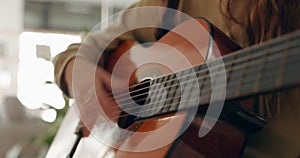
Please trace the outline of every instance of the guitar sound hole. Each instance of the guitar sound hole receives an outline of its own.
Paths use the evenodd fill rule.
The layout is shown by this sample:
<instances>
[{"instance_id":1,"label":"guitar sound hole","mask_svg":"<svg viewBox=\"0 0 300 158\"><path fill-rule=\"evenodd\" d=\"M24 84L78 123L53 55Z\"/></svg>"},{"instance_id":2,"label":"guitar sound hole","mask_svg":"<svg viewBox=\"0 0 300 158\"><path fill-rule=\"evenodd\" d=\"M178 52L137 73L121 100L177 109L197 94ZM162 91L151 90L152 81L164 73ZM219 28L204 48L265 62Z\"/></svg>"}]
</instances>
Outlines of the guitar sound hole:
<instances>
[{"instance_id":1,"label":"guitar sound hole","mask_svg":"<svg viewBox=\"0 0 300 158\"><path fill-rule=\"evenodd\" d=\"M151 84L151 79L145 79L135 87L133 87L130 91L130 95L132 100L137 104L141 106L146 104L151 100L147 100L149 90L150 82ZM124 117L120 117L119 121L118 119L118 126L124 129L132 130L134 131L136 129L130 129L129 127L133 125L135 122L135 120L137 117L133 115L128 115L128 113L124 111L121 114L121 116L126 116ZM129 108L133 108L135 107L131 107Z\"/></svg>"}]
</instances>

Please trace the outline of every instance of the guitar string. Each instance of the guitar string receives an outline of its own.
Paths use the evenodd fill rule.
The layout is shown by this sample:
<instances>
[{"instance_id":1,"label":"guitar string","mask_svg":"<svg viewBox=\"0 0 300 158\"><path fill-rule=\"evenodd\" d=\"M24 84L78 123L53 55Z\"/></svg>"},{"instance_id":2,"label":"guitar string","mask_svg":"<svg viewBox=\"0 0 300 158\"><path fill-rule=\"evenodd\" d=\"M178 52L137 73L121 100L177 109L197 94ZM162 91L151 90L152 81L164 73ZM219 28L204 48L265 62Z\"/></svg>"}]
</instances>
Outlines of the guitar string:
<instances>
[{"instance_id":1,"label":"guitar string","mask_svg":"<svg viewBox=\"0 0 300 158\"><path fill-rule=\"evenodd\" d=\"M155 102L151 102L152 106L154 104L165 102L183 97L184 96L178 96L180 97L175 97L168 99L170 100L166 100ZM123 109L124 110L131 110L135 108L138 109L142 108L140 107L131 107L133 108ZM255 82L257 81L255 78L254 80L250 80L246 82L249 83L253 83L253 81ZM210 96L209 94L210 93L206 94L203 96L199 96L202 97L206 98ZM146 112L154 109L146 109L146 111L138 111L141 112ZM253 89L247 89L249 94L250 92L251 94L251 90L253 93ZM164 107L167 106L165 107L170 107L174 104L172 103L168 105L171 105L169 106L164 105ZM205 91L210 90L207 92L210 92L211 88L209 88L202 91ZM227 88L225 87L217 87L220 88ZM194 86L191 86L187 88L193 87ZM245 82L242 83L242 84L243 85ZM231 97L235 97L234 95ZM130 115L126 115L124 116L128 116ZM121 114L120 118L122 116ZM191 100L186 100L189 101ZM134 113L137 114L139 113ZM254 71L253 73L255 73ZM155 107L154 108L155 110Z\"/></svg>"},{"instance_id":2,"label":"guitar string","mask_svg":"<svg viewBox=\"0 0 300 158\"><path fill-rule=\"evenodd\" d=\"M238 70L243 70L246 66L244 63L242 66L234 67L231 69L226 69L226 73L233 72L233 73ZM254 66L256 66L256 64L259 64L261 60L263 60L262 58L258 58L255 60L251 60L250 66L249 64L248 67L247 65L248 69ZM118 102L134 98L148 94L149 92L145 92L147 93L141 93L137 95L131 96L129 99L128 97L117 100L120 101ZM113 97L116 99L121 98L119 97L127 94L128 95L134 93L144 90L148 89L149 87L145 87L135 91L132 91L128 94L128 93L121 95ZM206 76L197 77L197 79L185 81L184 82L180 82L181 84L186 82L190 82L196 80L200 80L205 78L208 76L204 75ZM268 56L268 60L276 60L282 56ZM158 84L163 84L170 83L179 79L177 78L164 82ZM166 89L177 85L179 84L172 84L172 85L164 87ZM220 74L219 72L214 72L216 73L211 73L210 76L215 75L217 75L216 76ZM185 77L180 77L180 79L187 78L190 76L188 75L183 76ZM199 71L195 73L198 74L199 74L204 72L204 71L203 71ZM154 90L150 92L155 92L160 91L158 90ZM150 87L153 86L156 86L154 85L150 85ZM206 73L208 70L205 70ZM276 55L280 55L282 54L278 54ZM241 59L240 61L242 61ZM230 77L229 75L228 77ZM254 62L255 61L257 62Z\"/></svg>"},{"instance_id":3,"label":"guitar string","mask_svg":"<svg viewBox=\"0 0 300 158\"><path fill-rule=\"evenodd\" d=\"M159 102L152 102L149 104L155 104L159 103L164 102L175 100L185 96L187 95L182 95L178 97L173 97L168 99L157 101ZM203 90L201 95L200 96L200 97L204 97L204 98L208 96L210 94L207 92L211 92L211 88L205 88L207 89ZM245 92L246 90L245 94L245 96L247 92L248 93L254 92L253 87L247 89L243 89ZM247 82L243 82L241 86L245 84L246 83L254 83L258 80L255 79L253 80L248 80ZM237 95L232 94L233 92L229 93L226 94L232 97L234 97ZM228 88L229 87L224 87L223 85L223 87L219 86L218 89ZM136 107L132 107L132 108L123 109L126 110L131 110L135 108ZM186 87L186 89L192 88L194 86L188 86L190 87ZM172 90L174 91L170 91L170 93L175 92L177 91ZM205 92L204 96L203 94L202 96L203 92ZM274 75L270 75L269 77L272 76ZM229 98L227 97L227 99L231 99ZM269 76L265 76L267 77ZM139 106L138 108L140 108Z\"/></svg>"},{"instance_id":4,"label":"guitar string","mask_svg":"<svg viewBox=\"0 0 300 158\"><path fill-rule=\"evenodd\" d=\"M271 47L269 46L268 50L269 49L276 47L280 47L285 44L287 43L286 41L283 40L281 41L277 41L277 42L271 43L268 45L273 45L274 46L274 47L269 48ZM238 52L230 54L229 55L222 58L223 59L229 58L235 56L240 55L238 54L243 54L243 52L236 51ZM257 54L260 54L260 52L264 52L264 50L256 51L258 52L252 52L256 49L258 49L266 47L267 46L264 46L256 48L251 52L251 50L246 50L245 52L249 53L249 52ZM289 41L288 42L289 43L293 42L297 42L297 38L300 38L300 37L298 34L297 36L293 37L290 39L285 39ZM129 88L130 89L135 87L140 86L146 83L149 83L150 81L148 82L144 82L136 84L130 85ZM116 90L116 95L118 92L123 93L124 90L118 90L117 92ZM156 79L158 79L163 77L167 77L169 75L164 75L166 76L162 76ZM190 69L185 69L187 70L183 70L176 73L179 73L183 71L189 70ZM206 65L204 64L206 63L202 64L194 67L197 67L202 65ZM212 63L215 61L209 61L211 62L207 63L206 64ZM267 52L268 54L273 53L271 52ZM239 57L238 59L244 59L240 57ZM278 44L276 43L280 43L279 44L275 46L275 44ZM283 48L286 49L290 49L288 48ZM217 59L215 60L220 60L218 59ZM281 42L283 41L284 41L285 42Z\"/></svg>"},{"instance_id":5,"label":"guitar string","mask_svg":"<svg viewBox=\"0 0 300 158\"><path fill-rule=\"evenodd\" d=\"M131 108L124 109L124 108L123 109L124 111L132 110L133 108L140 108L140 107L131 107ZM239 67L239 68L242 68L245 67L245 65ZM210 90L212 88L208 87L208 90ZM125 116L130 116L127 114L127 115L123 116L122 117L125 117ZM193 80L189 80L188 82L193 81ZM203 89L203 91L207 90L207 89ZM278 57L276 59L281 57ZM273 61L274 59L272 59ZM124 106L123 104L122 106ZM137 112L136 114L138 114ZM182 96L179 96L182 97ZM154 102L157 103L157 102ZM154 104L154 103L151 103ZM118 108L115 108L118 109ZM298 47L298 46L297 46ZM297 54L296 55L297 55ZM254 72L255 73L255 72ZM197 79L198 80L198 79ZM256 80L255 80L256 81ZM249 81L248 81L249 82ZM173 85L174 86L174 85ZM170 92L169 93L170 93ZM174 99L174 98L173 99ZM165 102L165 101L164 101ZM120 117L121 117L121 116Z\"/></svg>"},{"instance_id":6,"label":"guitar string","mask_svg":"<svg viewBox=\"0 0 300 158\"><path fill-rule=\"evenodd\" d=\"M125 110L131 110L135 108L136 107L124 108L127 106L132 105L133 101L132 103L131 100L127 100L129 101L123 103L117 102L122 105L118 106ZM205 82L203 87L206 87L200 92L206 92L206 93L211 91L210 84L211 86L211 82ZM171 96L175 96L176 92L177 94L179 89L176 89L176 85L174 86L170 86L170 89L175 87L175 90L172 90L168 91L168 94L171 94ZM184 90L192 90L191 88L195 87L194 86L193 84L188 84L190 85L183 88L183 92L180 91L180 95L181 93L185 94ZM255 80L250 80L244 81L241 83L241 87L246 83L254 83L251 81L257 81L257 79L253 79ZM162 94L158 95L153 96L155 97L151 97L151 100L157 100L158 97L161 97ZM163 101L170 101L178 99L178 97L173 97ZM218 86L217 89L222 90L224 88L228 88L229 83L228 85L227 83L227 87L224 87ZM144 99L137 99L139 100L135 100L135 102L138 102L143 101L147 101ZM154 104L160 103L158 102L150 102ZM185 95L181 95L180 97L185 97ZM252 74L255 74L255 72L252 72ZM201 94L200 97L202 97Z\"/></svg>"},{"instance_id":7,"label":"guitar string","mask_svg":"<svg viewBox=\"0 0 300 158\"><path fill-rule=\"evenodd\" d=\"M176 106L174 110L170 110L174 104L174 103L170 102L172 103L166 104L165 103L163 107L153 107L145 109L145 110L134 113L128 114L124 114L119 116L115 118L114 119L126 117L131 115L135 115L140 114L147 112L151 112L158 109L160 110L165 108L168 110L164 112L157 111L161 113L158 114L161 114L169 112L175 111L179 108ZM197 98L188 99L183 101L180 101L181 105L183 103L189 103L193 101L201 100L205 99L203 100L205 101L201 101L200 104L200 105L204 105L207 104L210 99L211 96L208 92L208 94L201 96ZM186 104L182 107L184 108L178 109L181 110L188 109L194 107L198 107L199 105L186 106ZM157 102L149 103L153 105L159 103L163 103L169 101L170 99L168 100L164 100ZM251 89L249 89L248 93L252 94L251 91ZM142 107L135 107L136 109L140 109ZM178 96L180 97L175 97L179 99L183 96ZM276 110L277 109L276 107L272 108L271 106L271 108ZM172 101L175 98L171 98ZM247 96L247 94L244 95ZM233 96L232 96L233 98L235 97ZM222 87L225 88L227 87ZM227 98L228 100L228 97Z\"/></svg>"},{"instance_id":8,"label":"guitar string","mask_svg":"<svg viewBox=\"0 0 300 158\"><path fill-rule=\"evenodd\" d=\"M269 45L274 45L277 44L276 46L272 47L269 46L268 49L274 48L274 47L278 47L287 43L286 40L288 41L288 43L291 43L291 42L297 42L297 40L300 36L296 33L296 35L293 36L288 39L284 39L280 41L277 41L273 43L269 43ZM142 83L134 84L129 86L129 89L132 88L145 84L145 83L149 83L150 81L147 81L147 82L142 82ZM229 56L225 56L225 58L223 58L224 59L228 57L228 58L238 54L237 55L243 53L243 52L236 51L240 53L237 54L237 53L232 53L232 54L229 54ZM260 49L260 48L263 48L265 46L254 48L254 51L255 49ZM121 92L120 93L123 93L124 90L120 90L115 93ZM265 50L257 51L257 52L252 52L252 53L258 53ZM156 79L158 79L162 77L167 77L169 75L162 76ZM195 69L197 67L205 64L205 63L197 66L195 66ZM249 51L246 53L251 52L251 50L246 50L246 51ZM180 73L181 71L178 72L176 73ZM186 69L186 70L189 70L189 69ZM185 70L182 70L182 71L185 71ZM289 37L288 35L287 37ZM279 43L278 45L277 43ZM217 58L216 60L218 60ZM212 61L213 63L214 61ZM171 82L172 80L170 80ZM138 89L141 90L141 89ZM290 35L291 36L291 35ZM287 49L287 48L286 48ZM252 51L253 51L253 50ZM269 52L268 52L269 53ZM211 62L210 62L211 63ZM209 63L208 63L209 64ZM174 74L175 74L175 73ZM133 92L133 91L132 91Z\"/></svg>"},{"instance_id":9,"label":"guitar string","mask_svg":"<svg viewBox=\"0 0 300 158\"><path fill-rule=\"evenodd\" d=\"M276 51L273 52L267 52L270 54L271 53L273 54L276 53ZM198 73L200 72L200 73L205 71L198 71ZM243 59L247 58L247 57L243 57ZM284 49L289 49L289 48L284 48ZM257 53L261 51L256 52ZM298 47L297 45L296 47ZM244 67L243 65L242 67ZM205 70L206 72L207 70ZM278 49L277 52L278 52ZM242 60L239 60L242 61ZM167 83L167 82L164 82ZM197 79L197 80L199 80ZM251 52L250 52L251 53ZM241 59L241 58L240 58ZM218 66L218 65L217 65ZM162 83L161 83L162 84ZM132 93L132 92L131 93Z\"/></svg>"},{"instance_id":10,"label":"guitar string","mask_svg":"<svg viewBox=\"0 0 300 158\"><path fill-rule=\"evenodd\" d=\"M272 52L268 52L267 54L261 53L259 52L263 52L263 50L256 52L255 53L256 56L253 56L249 59L256 59L260 56L269 56L272 54L278 53L280 51L287 49L293 48L295 46L290 46L292 47L286 48L277 49ZM231 64L236 63L244 61L249 60L248 54L247 56L242 57L238 58L238 60L231 61L224 64L225 68L227 66L233 65ZM148 89L150 87L146 87L131 91L130 94L135 93ZM128 95L128 93L118 94L118 92L116 92L114 96L117 100L120 97L127 95ZM172 82L176 80L178 80L178 78L173 78L175 79L168 80L164 82L159 83L159 84L163 84ZM200 71L196 71L195 73L199 73L208 72L210 71L206 68L207 69L201 69ZM149 82L145 82L128 87L131 88L138 86L142 86L141 85L149 83L150 81ZM209 68L212 69L218 67L218 68L223 66L222 65L220 66L218 62L218 65L211 65L213 66ZM180 76L180 78L189 77L190 75L191 74L187 74L183 76ZM166 76L163 76L156 79L156 80L160 78L164 77ZM203 65L198 65L201 66L206 64L201 64ZM183 71L190 70L188 69L187 69ZM180 72L176 72L178 73L182 72L181 70ZM122 90L118 91L121 92L122 92ZM215 60L219 60L221 59L217 59ZM217 61L213 61L211 62L215 62ZM255 60L250 60L253 61ZM197 67L199 66L194 66ZM296 47L298 47L297 45ZM249 53L248 51L247 53ZM151 84L150 86L152 86Z\"/></svg>"},{"instance_id":11,"label":"guitar string","mask_svg":"<svg viewBox=\"0 0 300 158\"><path fill-rule=\"evenodd\" d=\"M113 118L116 119L126 117L131 115L135 115L140 114L146 112L152 112L154 110L166 108L173 108L171 107L175 104L171 103L169 104L165 104L164 107L158 107L160 108L154 107L147 109L146 109L142 111L137 112L139 113L124 114L116 117L117 118ZM193 98L193 99L182 101L179 102L181 103L189 103L193 101L197 101L198 98ZM194 107L198 107L200 105L192 105L194 106L186 107L178 110L182 110ZM169 110L169 109L164 113L175 111L178 109L176 106L174 110ZM204 99L205 97L207 101L209 96L205 95L207 96L203 96ZM278 108L274 107L272 108L271 106L271 108L276 110ZM163 114L163 112L159 113L162 114ZM204 103L202 102L202 104L206 104ZM207 102L206 100L205 102ZM158 112L160 112L159 110Z\"/></svg>"},{"instance_id":12,"label":"guitar string","mask_svg":"<svg viewBox=\"0 0 300 158\"><path fill-rule=\"evenodd\" d=\"M238 67L234 67L231 69L226 69L226 72L229 73L234 72L238 70L242 70L247 67L248 69L257 65L257 63L261 63L260 62L260 60L264 60L260 58L259 61L259 62L252 62L248 65L243 64L242 66ZM141 93L137 95L131 96L131 98L125 98L117 100L120 102L121 101L127 100L132 98L136 98L147 94L150 93L148 92L144 93ZM198 76L196 80L201 80L207 78L207 75L199 77ZM209 76L212 76L222 74L218 72L212 72L214 73L210 73ZM171 88L175 85L175 86L179 84L173 84L172 85L164 87L165 89L170 88ZM192 80L191 79L180 83L184 83L193 81L196 79ZM271 58L275 60L281 57L271 56L274 58ZM197 75L203 72L199 71L195 73ZM166 81L168 82L163 82L160 84L169 83L170 83L170 81ZM172 81L176 81L178 79L176 78L174 79L172 79ZM187 78L190 76L188 75L187 74L184 78ZM150 91L152 92L156 92L160 90L158 90L157 90ZM147 87L145 88L142 89L145 90L149 88ZM270 56L269 59L271 59ZM117 99L116 96L115 99ZM226 76L229 77L231 76ZM182 79L183 79L183 77L181 78ZM208 72L207 70L206 72Z\"/></svg>"}]
</instances>

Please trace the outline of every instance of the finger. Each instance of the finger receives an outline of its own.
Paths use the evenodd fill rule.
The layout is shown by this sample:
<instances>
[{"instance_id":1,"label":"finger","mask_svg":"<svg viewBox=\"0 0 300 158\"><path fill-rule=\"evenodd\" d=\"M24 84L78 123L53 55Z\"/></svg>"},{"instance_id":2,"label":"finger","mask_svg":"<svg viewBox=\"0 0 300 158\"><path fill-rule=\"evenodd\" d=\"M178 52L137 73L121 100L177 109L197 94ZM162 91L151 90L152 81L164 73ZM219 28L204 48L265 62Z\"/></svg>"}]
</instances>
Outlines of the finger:
<instances>
[{"instance_id":1,"label":"finger","mask_svg":"<svg viewBox=\"0 0 300 158\"><path fill-rule=\"evenodd\" d=\"M101 107L103 110L105 116L109 119L114 122L117 122L119 116L121 112L121 111L117 104L113 98L107 91L102 88L97 93L98 102L99 102Z\"/></svg>"},{"instance_id":2,"label":"finger","mask_svg":"<svg viewBox=\"0 0 300 158\"><path fill-rule=\"evenodd\" d=\"M111 74L106 71L105 70L101 68L97 68L96 71L96 82L100 81L103 87L104 85L106 89L107 87L107 90L111 91L112 87L111 86Z\"/></svg>"},{"instance_id":3,"label":"finger","mask_svg":"<svg viewBox=\"0 0 300 158\"><path fill-rule=\"evenodd\" d=\"M98 70L97 68L96 76L100 77L99 78L103 83L103 84L107 90L111 92L113 90L120 90L124 89L128 87L125 80L124 80L120 78L115 75L112 75L108 72L101 68L99 68Z\"/></svg>"}]
</instances>

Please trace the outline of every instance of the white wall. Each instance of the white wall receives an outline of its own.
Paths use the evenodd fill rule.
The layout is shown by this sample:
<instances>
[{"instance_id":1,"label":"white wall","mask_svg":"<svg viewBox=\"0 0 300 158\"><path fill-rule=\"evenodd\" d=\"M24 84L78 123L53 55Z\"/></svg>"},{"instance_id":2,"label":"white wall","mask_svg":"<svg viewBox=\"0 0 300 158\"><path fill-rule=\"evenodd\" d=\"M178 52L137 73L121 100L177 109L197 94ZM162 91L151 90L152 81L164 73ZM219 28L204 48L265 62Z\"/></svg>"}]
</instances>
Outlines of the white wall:
<instances>
[{"instance_id":1,"label":"white wall","mask_svg":"<svg viewBox=\"0 0 300 158\"><path fill-rule=\"evenodd\" d=\"M7 87L0 87L0 100L6 95L15 95L17 90L17 65L18 61L19 43L19 36L23 29L23 0L1 0L0 3L0 43L3 47L3 53L5 54L0 56L0 71L8 71L11 75L11 84Z\"/></svg>"}]
</instances>

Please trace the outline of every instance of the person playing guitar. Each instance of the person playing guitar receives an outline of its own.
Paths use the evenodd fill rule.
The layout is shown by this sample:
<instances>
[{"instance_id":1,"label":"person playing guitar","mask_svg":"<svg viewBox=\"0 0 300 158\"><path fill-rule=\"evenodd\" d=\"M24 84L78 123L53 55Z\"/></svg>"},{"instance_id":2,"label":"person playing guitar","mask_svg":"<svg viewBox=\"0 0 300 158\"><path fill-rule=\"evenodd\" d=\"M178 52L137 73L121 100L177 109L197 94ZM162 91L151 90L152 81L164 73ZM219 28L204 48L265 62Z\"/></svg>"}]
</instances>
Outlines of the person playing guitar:
<instances>
[{"instance_id":1,"label":"person playing guitar","mask_svg":"<svg viewBox=\"0 0 300 158\"><path fill-rule=\"evenodd\" d=\"M84 46L81 44L73 44L65 51L56 56L54 61L55 69L55 80L57 84L68 97L82 97L83 103L79 106L87 106L93 103L89 99L90 90L92 89L96 92L97 100L101 105L107 117L113 122L119 122L124 113L118 106L111 93L116 85L121 90L124 83L120 76L116 76L112 75L115 66L123 54L119 55L118 50L120 47L124 50L130 49L133 45L131 41L142 43L156 42L170 45L179 50L193 52L194 48L184 41L176 43L177 39L175 34L159 27L165 25L174 25L175 31L178 29L175 24L180 17L174 14L170 16L167 11L163 12L158 12L150 16L141 9L134 9L138 7L147 6L166 7L180 11L192 17L203 17L207 20L200 20L200 22L209 32L212 27L216 35L211 35L216 39L222 37L223 41L231 41L227 43L231 49L225 50L220 48L221 42L216 42L220 50L221 55L228 54L239 49L262 43L266 41L300 29L300 2L291 0L246 0L242 1L234 0L213 0L209 1L199 0L142 0L128 8L132 9L121 14L120 18L104 31L94 33L89 36ZM256 115L263 121L267 122L265 126L257 132L247 136L247 142L241 146L241 152L232 156L235 157L241 156L250 157L300 157L300 128L299 124L300 118L300 106L296 105L300 102L300 92L299 88L295 86L283 91L278 91L253 97L248 100L240 101L240 103L246 105L247 109ZM177 141L166 148L156 149L156 151L161 151L159 157L179 157L188 156L181 153L189 153L189 157L197 156L214 157L220 157L220 155L207 152L200 151L196 148L183 147L186 142L182 141ZM81 62L82 70L95 67L95 78L91 79L83 78L89 75L82 72L82 78L76 80L85 80L81 83L74 83L73 77L73 70L76 60ZM146 21L148 17L160 19L157 28L151 27L140 28L131 30L122 34L115 39L111 39L113 35L120 33L125 28L141 22ZM135 155L130 153L115 152L117 158L128 154L127 157L156 157L155 153L142 152ZM192 53L188 58L191 63L194 57L204 62L208 59L204 56L200 57ZM93 110L83 112L82 117L88 118L88 116L93 117ZM96 120L91 119L86 121L84 126L92 127ZM129 130L135 131L138 128L147 131L143 125L138 124ZM138 79L129 78L129 84L133 85ZM88 136L91 129L84 130L84 136ZM104 53L100 60L96 59L98 53ZM84 50L77 54L81 47L90 47ZM211 135L211 137L205 141L214 141L217 145L218 141L213 140ZM143 80L140 85L148 84L148 80ZM217 125L215 129L222 130L222 125ZM182 140L187 139L187 135L183 133ZM124 67L130 69L130 62L128 65L124 64ZM145 104L146 100L142 100L141 104ZM214 149L209 152L219 152ZM194 140L189 139L187 140L193 142ZM127 69L121 69L123 72ZM96 86L91 88L92 84ZM95 80L95 84L91 83ZM198 64L191 64L194 66Z\"/></svg>"}]
</instances>

